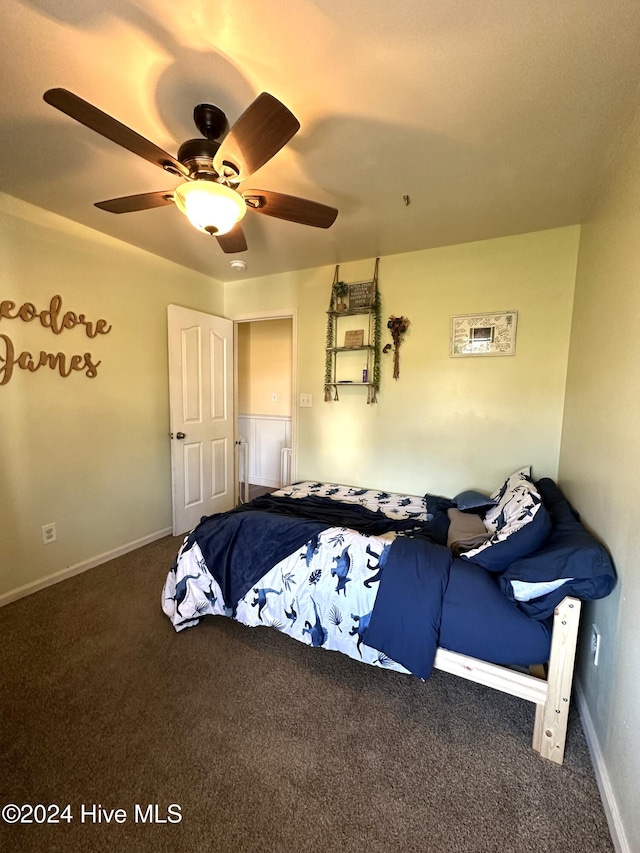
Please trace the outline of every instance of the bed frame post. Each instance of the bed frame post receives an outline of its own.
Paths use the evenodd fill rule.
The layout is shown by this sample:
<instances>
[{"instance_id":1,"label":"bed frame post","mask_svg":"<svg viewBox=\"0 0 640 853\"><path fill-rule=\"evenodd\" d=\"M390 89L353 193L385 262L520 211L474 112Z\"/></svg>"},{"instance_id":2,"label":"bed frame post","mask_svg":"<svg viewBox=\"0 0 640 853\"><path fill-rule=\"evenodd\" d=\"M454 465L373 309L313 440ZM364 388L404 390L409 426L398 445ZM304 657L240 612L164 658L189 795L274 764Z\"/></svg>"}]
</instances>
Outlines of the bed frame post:
<instances>
[{"instance_id":1,"label":"bed frame post","mask_svg":"<svg viewBox=\"0 0 640 853\"><path fill-rule=\"evenodd\" d=\"M536 711L533 740L533 747L541 756L559 764L563 762L578 632L581 604L580 600L572 597L565 597L561 603L555 608L551 649L548 667L546 699L544 703L536 704Z\"/></svg>"}]
</instances>

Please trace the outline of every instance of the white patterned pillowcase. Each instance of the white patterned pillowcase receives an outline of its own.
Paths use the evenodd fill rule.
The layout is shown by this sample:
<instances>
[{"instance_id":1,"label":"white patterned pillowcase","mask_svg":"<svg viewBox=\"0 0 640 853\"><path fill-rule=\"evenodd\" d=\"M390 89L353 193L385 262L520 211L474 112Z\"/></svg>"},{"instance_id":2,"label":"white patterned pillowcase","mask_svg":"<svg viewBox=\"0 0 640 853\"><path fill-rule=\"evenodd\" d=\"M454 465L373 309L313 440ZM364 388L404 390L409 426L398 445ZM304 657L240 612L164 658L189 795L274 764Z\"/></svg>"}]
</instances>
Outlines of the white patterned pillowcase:
<instances>
[{"instance_id":1,"label":"white patterned pillowcase","mask_svg":"<svg viewBox=\"0 0 640 853\"><path fill-rule=\"evenodd\" d=\"M497 501L496 506L489 509L484 518L484 523L491 536L485 543L463 554L463 558L474 562L493 572L502 572L515 560L532 553L542 546L551 532L551 521L542 499L531 478L531 466L527 466L510 475L501 486L490 496Z\"/></svg>"}]
</instances>

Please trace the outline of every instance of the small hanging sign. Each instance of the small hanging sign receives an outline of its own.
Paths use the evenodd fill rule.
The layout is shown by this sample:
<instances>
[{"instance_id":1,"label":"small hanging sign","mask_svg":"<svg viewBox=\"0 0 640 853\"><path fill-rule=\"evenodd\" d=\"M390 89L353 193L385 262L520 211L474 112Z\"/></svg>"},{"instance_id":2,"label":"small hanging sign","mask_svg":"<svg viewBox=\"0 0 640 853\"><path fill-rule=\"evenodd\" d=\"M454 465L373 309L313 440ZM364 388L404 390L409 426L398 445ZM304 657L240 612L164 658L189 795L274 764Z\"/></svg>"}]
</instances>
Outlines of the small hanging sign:
<instances>
[{"instance_id":1,"label":"small hanging sign","mask_svg":"<svg viewBox=\"0 0 640 853\"><path fill-rule=\"evenodd\" d=\"M352 309L367 308L372 306L374 295L374 281L370 281L356 282L348 285L348 309Z\"/></svg>"},{"instance_id":2,"label":"small hanging sign","mask_svg":"<svg viewBox=\"0 0 640 853\"><path fill-rule=\"evenodd\" d=\"M349 330L345 332L344 346L345 348L352 347L359 347L363 346L364 340L364 332L363 328L358 330Z\"/></svg>"}]
</instances>

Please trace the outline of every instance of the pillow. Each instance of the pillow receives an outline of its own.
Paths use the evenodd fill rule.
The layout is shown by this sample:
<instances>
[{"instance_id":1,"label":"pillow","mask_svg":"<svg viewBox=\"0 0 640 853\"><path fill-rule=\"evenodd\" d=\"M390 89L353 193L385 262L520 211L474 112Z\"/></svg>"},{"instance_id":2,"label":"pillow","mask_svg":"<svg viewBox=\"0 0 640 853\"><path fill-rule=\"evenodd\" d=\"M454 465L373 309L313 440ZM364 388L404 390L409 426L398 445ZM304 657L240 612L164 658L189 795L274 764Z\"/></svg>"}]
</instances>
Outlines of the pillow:
<instances>
[{"instance_id":1,"label":"pillow","mask_svg":"<svg viewBox=\"0 0 640 853\"><path fill-rule=\"evenodd\" d=\"M496 506L497 502L494 498L486 496L480 492L473 490L465 490L454 497L453 500L458 510L465 512L472 512L476 514L480 514L489 509Z\"/></svg>"},{"instance_id":2,"label":"pillow","mask_svg":"<svg viewBox=\"0 0 640 853\"><path fill-rule=\"evenodd\" d=\"M511 474L500 487L490 496L498 502L485 514L484 523L490 535L489 539L478 547L464 553L461 558L470 560L493 572L502 572L514 561L538 550L547 539L551 531L551 521L542 499L531 478L531 467L527 466Z\"/></svg>"},{"instance_id":3,"label":"pillow","mask_svg":"<svg viewBox=\"0 0 640 853\"><path fill-rule=\"evenodd\" d=\"M608 552L582 524L578 516L555 483L546 477L535 484L549 510L553 529L546 543L538 551L513 562L500 578L501 589L507 597L518 602L519 608L533 618L543 620L550 616L565 596L572 595L581 599L595 599L604 597L610 593L616 581L615 570Z\"/></svg>"},{"instance_id":4,"label":"pillow","mask_svg":"<svg viewBox=\"0 0 640 853\"><path fill-rule=\"evenodd\" d=\"M525 466L509 476L501 486L491 496L495 501L495 507L486 515L485 524L492 533L506 526L513 517L520 514L520 504L530 489L535 489L531 476L531 466ZM536 496L540 497L536 490Z\"/></svg>"}]
</instances>

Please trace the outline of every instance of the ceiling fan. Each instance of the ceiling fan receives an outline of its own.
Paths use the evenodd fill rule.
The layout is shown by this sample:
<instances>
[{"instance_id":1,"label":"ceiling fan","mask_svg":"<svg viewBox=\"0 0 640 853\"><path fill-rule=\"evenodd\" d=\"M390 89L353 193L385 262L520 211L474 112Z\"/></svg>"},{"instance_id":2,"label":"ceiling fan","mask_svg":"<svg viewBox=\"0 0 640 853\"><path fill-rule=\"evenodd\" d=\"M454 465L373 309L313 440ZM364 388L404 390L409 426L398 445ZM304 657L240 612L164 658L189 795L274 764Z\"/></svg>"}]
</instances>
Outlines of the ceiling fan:
<instances>
[{"instance_id":1,"label":"ceiling fan","mask_svg":"<svg viewBox=\"0 0 640 853\"><path fill-rule=\"evenodd\" d=\"M97 202L95 206L111 213L126 213L175 204L199 230L215 236L224 253L237 253L247 250L246 238L239 223L248 209L277 218L315 227L330 228L338 215L337 209L309 200L262 189L237 190L239 185L273 157L299 131L299 122L284 104L266 92L261 93L240 116L230 130L226 116L220 108L211 104L198 104L194 110L194 121L203 138L187 140L181 145L175 158L133 130L76 95L62 88L54 88L44 92L44 100L77 121L148 161L183 179L183 183L173 190L145 193Z\"/></svg>"}]
</instances>

